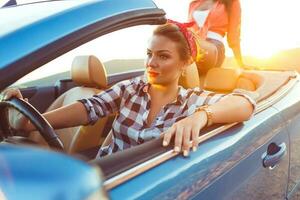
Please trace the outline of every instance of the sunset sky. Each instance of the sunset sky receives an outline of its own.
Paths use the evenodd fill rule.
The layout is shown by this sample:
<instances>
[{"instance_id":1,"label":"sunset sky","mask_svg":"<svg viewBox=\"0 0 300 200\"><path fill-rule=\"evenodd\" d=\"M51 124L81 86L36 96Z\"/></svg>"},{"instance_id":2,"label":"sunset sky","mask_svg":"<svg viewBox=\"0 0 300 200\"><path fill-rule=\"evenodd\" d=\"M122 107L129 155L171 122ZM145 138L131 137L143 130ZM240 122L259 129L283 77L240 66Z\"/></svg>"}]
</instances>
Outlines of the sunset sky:
<instances>
[{"instance_id":1,"label":"sunset sky","mask_svg":"<svg viewBox=\"0 0 300 200\"><path fill-rule=\"evenodd\" d=\"M244 54L263 58L268 57L281 50L300 47L300 28L299 24L300 14L300 0L240 0L242 8L242 28L241 43ZM168 17L183 21L187 19L187 11L190 0L156 0L157 5L163 8L167 13ZM227 51L228 55L230 55L231 51Z\"/></svg>"}]
</instances>

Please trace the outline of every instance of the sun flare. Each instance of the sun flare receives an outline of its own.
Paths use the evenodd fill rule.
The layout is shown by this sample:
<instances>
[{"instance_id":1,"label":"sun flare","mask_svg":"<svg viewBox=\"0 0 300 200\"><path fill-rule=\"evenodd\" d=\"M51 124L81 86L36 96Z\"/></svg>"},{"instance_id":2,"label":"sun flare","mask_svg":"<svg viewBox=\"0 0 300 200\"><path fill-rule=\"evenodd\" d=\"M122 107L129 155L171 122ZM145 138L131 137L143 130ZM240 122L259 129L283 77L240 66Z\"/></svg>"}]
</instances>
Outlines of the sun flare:
<instances>
[{"instance_id":1,"label":"sun flare","mask_svg":"<svg viewBox=\"0 0 300 200\"><path fill-rule=\"evenodd\" d=\"M300 26L297 26L300 15L298 11L300 7L300 0L240 0L242 9L241 45L244 56L251 56L259 58L268 58L281 51L287 49L295 48L300 46ZM156 0L157 5L165 10L168 18L183 21L187 21L187 13L189 1L177 0L177 4L173 2L176 0ZM226 56L232 56L232 52L227 48Z\"/></svg>"},{"instance_id":2,"label":"sun flare","mask_svg":"<svg viewBox=\"0 0 300 200\"><path fill-rule=\"evenodd\" d=\"M300 27L295 25L300 16L299 12L297 11L300 7L300 1L296 0L285 0L284 2L280 0L241 0L242 8L242 37L241 35L242 43L242 47L245 54L261 58L265 58L270 57L278 52L286 49L295 48L300 46L300 41L299 37L300 33Z\"/></svg>"}]
</instances>

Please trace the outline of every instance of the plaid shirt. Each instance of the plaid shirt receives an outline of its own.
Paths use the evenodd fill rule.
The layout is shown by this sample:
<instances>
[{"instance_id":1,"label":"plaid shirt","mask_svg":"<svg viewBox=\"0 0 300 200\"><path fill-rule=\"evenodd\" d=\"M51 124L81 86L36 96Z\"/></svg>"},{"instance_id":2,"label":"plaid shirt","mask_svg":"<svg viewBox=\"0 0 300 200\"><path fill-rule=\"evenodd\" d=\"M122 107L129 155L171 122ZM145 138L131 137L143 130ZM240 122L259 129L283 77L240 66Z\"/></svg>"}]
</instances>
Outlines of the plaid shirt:
<instances>
[{"instance_id":1,"label":"plaid shirt","mask_svg":"<svg viewBox=\"0 0 300 200\"><path fill-rule=\"evenodd\" d=\"M158 138L162 132L166 131L170 127L176 122L194 113L196 108L205 105L214 104L226 95L205 91L198 88L190 89L185 89L180 86L177 98L175 101L164 106L153 121L151 125L147 126L147 119L150 108L150 97L148 90L151 85L140 77L120 82L109 89L91 97L92 98L78 100L83 103L88 112L89 124L93 124L101 117L107 116L114 113L119 113L113 123L112 130L112 137L113 141L110 145L100 149L97 156L102 156L128 148L132 146L138 145L154 138ZM256 104L251 98L243 94L236 94L244 96L252 103L255 109Z\"/></svg>"}]
</instances>

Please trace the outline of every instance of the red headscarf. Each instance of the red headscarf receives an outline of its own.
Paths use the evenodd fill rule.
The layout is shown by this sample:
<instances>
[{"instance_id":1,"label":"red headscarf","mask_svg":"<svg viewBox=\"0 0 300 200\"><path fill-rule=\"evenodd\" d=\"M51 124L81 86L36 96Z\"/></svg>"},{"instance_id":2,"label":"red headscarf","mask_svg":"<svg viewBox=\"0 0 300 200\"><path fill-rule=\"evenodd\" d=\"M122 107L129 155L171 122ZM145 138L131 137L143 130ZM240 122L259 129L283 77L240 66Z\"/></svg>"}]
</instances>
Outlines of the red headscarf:
<instances>
[{"instance_id":1,"label":"red headscarf","mask_svg":"<svg viewBox=\"0 0 300 200\"><path fill-rule=\"evenodd\" d=\"M200 61L201 57L200 49L198 41L196 39L194 34L189 30L187 29L193 26L195 22L183 23L178 22L170 19L169 18L167 22L175 25L178 26L178 27L180 31L184 36L189 46L191 53L191 55L194 61L196 62Z\"/></svg>"}]
</instances>

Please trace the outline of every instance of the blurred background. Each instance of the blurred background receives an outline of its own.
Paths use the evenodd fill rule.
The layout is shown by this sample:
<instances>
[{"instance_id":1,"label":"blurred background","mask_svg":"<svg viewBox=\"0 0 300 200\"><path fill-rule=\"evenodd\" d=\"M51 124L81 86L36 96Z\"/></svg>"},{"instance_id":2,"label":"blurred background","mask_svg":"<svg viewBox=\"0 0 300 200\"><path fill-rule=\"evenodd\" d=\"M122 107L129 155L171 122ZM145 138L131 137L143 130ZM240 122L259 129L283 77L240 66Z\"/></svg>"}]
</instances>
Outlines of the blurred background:
<instances>
[{"instance_id":1,"label":"blurred background","mask_svg":"<svg viewBox=\"0 0 300 200\"><path fill-rule=\"evenodd\" d=\"M242 8L241 46L245 64L262 68L277 68L294 69L300 71L300 28L298 20L300 19L300 0L240 0ZM18 82L24 82L51 75L58 72L57 67L54 71L53 66L59 66L59 72L65 72L69 70L74 56L91 54L99 57L101 61L111 66L116 66L124 59L136 59L140 61L145 57L146 53L147 42L154 27L152 26L138 26L111 33L94 40L73 50L66 54L52 61L44 67L36 70ZM187 21L188 6L191 0L154 0L158 7L165 10L168 18L183 22ZM227 57L224 63L223 67L237 67L231 51L227 45L226 54ZM17 4L24 4L37 1L35 0L17 0ZM107 68L108 74L119 72L113 67ZM0 6L4 4L8 0L0 0ZM124 65L124 70L128 69Z\"/></svg>"},{"instance_id":2,"label":"blurred background","mask_svg":"<svg viewBox=\"0 0 300 200\"><path fill-rule=\"evenodd\" d=\"M267 67L280 67L284 66L288 68L294 68L300 70L300 28L299 24L300 14L300 0L240 0L242 9L241 40L241 46L246 64ZM188 5L191 0L156 0L157 5L165 10L169 18L184 21L187 19L187 15ZM226 52L227 58L224 64L226 66L237 67L235 62L232 58L232 51L227 47Z\"/></svg>"}]
</instances>

